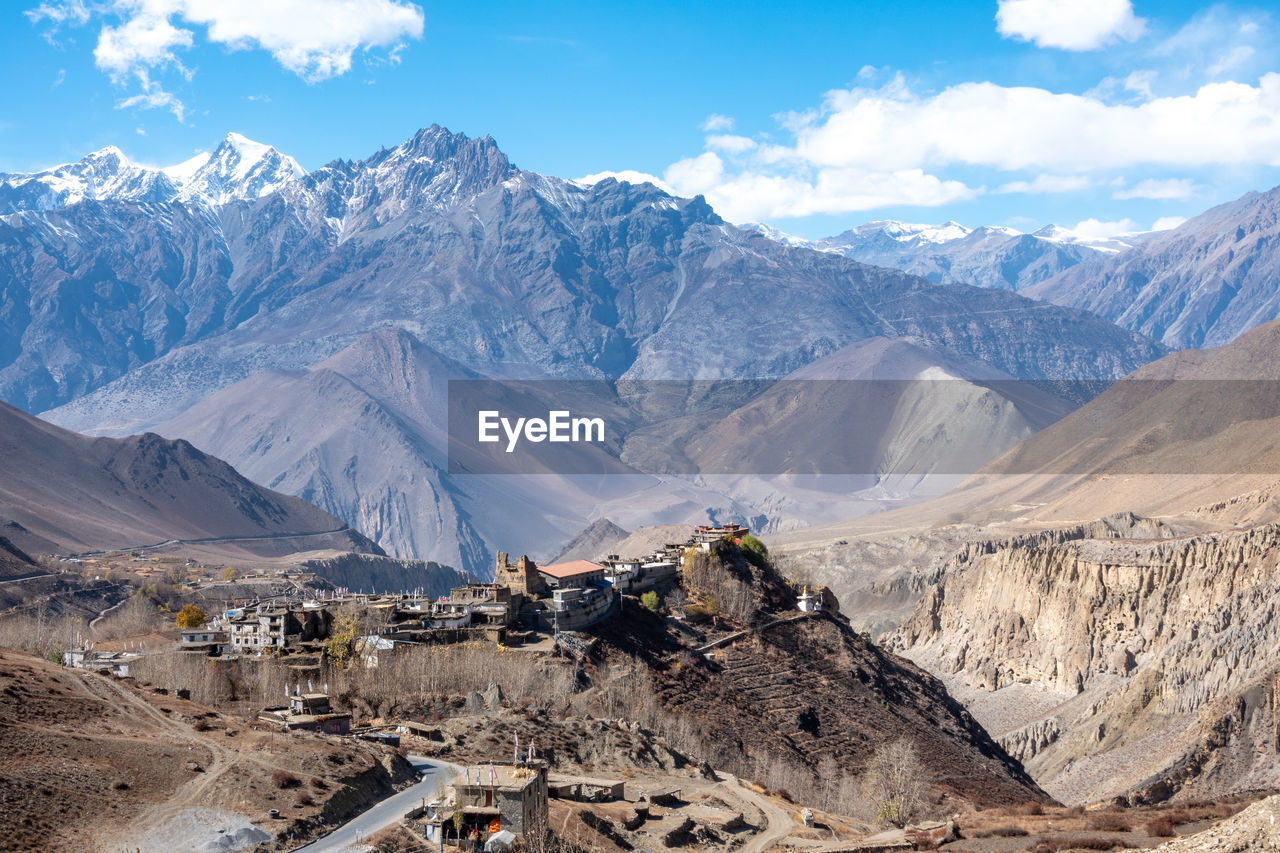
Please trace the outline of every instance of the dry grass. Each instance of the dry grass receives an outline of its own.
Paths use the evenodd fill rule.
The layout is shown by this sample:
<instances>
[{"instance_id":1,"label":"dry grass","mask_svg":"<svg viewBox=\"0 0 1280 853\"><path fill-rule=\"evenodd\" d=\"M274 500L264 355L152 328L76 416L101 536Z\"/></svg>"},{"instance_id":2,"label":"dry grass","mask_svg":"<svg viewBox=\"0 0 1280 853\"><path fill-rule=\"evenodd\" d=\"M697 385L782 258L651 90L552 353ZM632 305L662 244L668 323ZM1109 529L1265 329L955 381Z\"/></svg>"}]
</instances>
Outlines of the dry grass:
<instances>
[{"instance_id":1,"label":"dry grass","mask_svg":"<svg viewBox=\"0 0 1280 853\"><path fill-rule=\"evenodd\" d=\"M1132 849L1135 845L1122 839L1105 838L1106 837L1051 837L1040 840L1024 849L1024 853L1054 853L1067 850L1084 850L1107 851L1118 848L1123 849Z\"/></svg>"},{"instance_id":2,"label":"dry grass","mask_svg":"<svg viewBox=\"0 0 1280 853\"><path fill-rule=\"evenodd\" d=\"M1121 814L1110 812L1101 812L1091 816L1089 820L1090 828L1094 830L1108 832L1127 832L1131 830L1132 826L1129 818Z\"/></svg>"}]
</instances>

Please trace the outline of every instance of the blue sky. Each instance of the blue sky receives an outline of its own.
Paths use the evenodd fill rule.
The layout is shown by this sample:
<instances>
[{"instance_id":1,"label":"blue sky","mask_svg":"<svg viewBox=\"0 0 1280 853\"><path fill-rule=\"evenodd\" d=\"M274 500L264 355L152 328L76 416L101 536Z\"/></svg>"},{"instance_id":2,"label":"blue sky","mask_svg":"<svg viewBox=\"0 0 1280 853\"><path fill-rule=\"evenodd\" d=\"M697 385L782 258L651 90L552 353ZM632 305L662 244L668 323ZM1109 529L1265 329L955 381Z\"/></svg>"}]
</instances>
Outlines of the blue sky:
<instances>
[{"instance_id":1,"label":"blue sky","mask_svg":"<svg viewBox=\"0 0 1280 853\"><path fill-rule=\"evenodd\" d=\"M9 83L0 111L0 171L46 168L112 143L143 164L169 165L213 146L229 129L275 146L310 169L337 157L359 159L434 122L471 135L491 134L518 166L571 179L614 172L652 176L681 194L703 193L732 221L761 220L806 237L823 236L872 219L1009 225L1026 231L1050 222L1103 232L1152 227L1280 182L1280 35L1276 18L1262 6L1112 0L874 3L432 4L390 0L37 0L4 4L0 26L0 67Z\"/></svg>"}]
</instances>

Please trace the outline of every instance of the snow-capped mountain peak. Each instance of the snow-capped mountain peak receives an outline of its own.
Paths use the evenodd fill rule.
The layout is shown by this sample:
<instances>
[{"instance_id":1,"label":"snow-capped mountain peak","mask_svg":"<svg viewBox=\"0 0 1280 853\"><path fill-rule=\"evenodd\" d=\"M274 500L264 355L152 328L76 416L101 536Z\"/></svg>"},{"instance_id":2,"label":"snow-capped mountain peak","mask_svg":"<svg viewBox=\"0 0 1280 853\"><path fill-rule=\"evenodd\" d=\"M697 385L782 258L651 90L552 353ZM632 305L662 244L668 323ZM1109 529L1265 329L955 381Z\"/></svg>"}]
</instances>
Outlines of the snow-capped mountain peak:
<instances>
[{"instance_id":1,"label":"snow-capped mountain peak","mask_svg":"<svg viewBox=\"0 0 1280 853\"><path fill-rule=\"evenodd\" d=\"M88 200L163 201L172 198L176 191L169 179L157 170L135 164L116 146L108 146L92 152L77 162L64 164L39 172L19 174L0 175L0 184L10 191L5 194L13 206L27 209L44 210L76 204Z\"/></svg>"},{"instance_id":2,"label":"snow-capped mountain peak","mask_svg":"<svg viewBox=\"0 0 1280 853\"><path fill-rule=\"evenodd\" d=\"M811 241L785 232L767 224L759 222L749 222L739 226L746 230L754 231L776 242L791 246L800 246L807 247L811 245Z\"/></svg>"},{"instance_id":3,"label":"snow-capped mountain peak","mask_svg":"<svg viewBox=\"0 0 1280 853\"><path fill-rule=\"evenodd\" d=\"M292 157L282 154L271 146L251 140L238 133L230 132L211 153L199 155L163 171L178 185L182 199L201 199L212 205L219 206L234 200L252 200L269 194L307 174Z\"/></svg>"},{"instance_id":4,"label":"snow-capped mountain peak","mask_svg":"<svg viewBox=\"0 0 1280 853\"><path fill-rule=\"evenodd\" d=\"M1054 224L1050 224L1032 232L1030 236L1056 244L1069 244L1085 246L1104 253L1115 253L1132 247L1143 234L1138 233L1107 236L1094 236Z\"/></svg>"},{"instance_id":5,"label":"snow-capped mountain peak","mask_svg":"<svg viewBox=\"0 0 1280 853\"><path fill-rule=\"evenodd\" d=\"M189 181L200 168L207 164L211 156L210 152L202 152L180 163L161 169L176 185L181 185Z\"/></svg>"},{"instance_id":6,"label":"snow-capped mountain peak","mask_svg":"<svg viewBox=\"0 0 1280 853\"><path fill-rule=\"evenodd\" d=\"M910 242L940 244L962 239L970 233L970 229L952 220L938 225L908 223L892 220L879 220L866 223L854 229L860 237L867 237L876 234L882 234L898 242Z\"/></svg>"}]
</instances>

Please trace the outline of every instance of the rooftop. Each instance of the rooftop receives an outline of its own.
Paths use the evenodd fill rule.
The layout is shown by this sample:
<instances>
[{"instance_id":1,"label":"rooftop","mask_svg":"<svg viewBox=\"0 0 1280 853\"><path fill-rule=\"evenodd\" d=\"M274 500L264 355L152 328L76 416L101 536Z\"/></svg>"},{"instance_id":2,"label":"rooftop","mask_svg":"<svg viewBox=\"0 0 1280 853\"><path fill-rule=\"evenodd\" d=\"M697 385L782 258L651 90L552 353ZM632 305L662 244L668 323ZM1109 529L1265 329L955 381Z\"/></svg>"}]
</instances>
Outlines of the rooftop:
<instances>
[{"instance_id":1,"label":"rooftop","mask_svg":"<svg viewBox=\"0 0 1280 853\"><path fill-rule=\"evenodd\" d=\"M557 578L563 578L596 572L602 572L604 567L596 563L580 559L568 562L537 567L539 572Z\"/></svg>"},{"instance_id":2,"label":"rooftop","mask_svg":"<svg viewBox=\"0 0 1280 853\"><path fill-rule=\"evenodd\" d=\"M538 777L537 770L532 767L482 764L465 767L463 773L453 779L453 787L481 786L487 788L492 787L516 790L522 789Z\"/></svg>"}]
</instances>

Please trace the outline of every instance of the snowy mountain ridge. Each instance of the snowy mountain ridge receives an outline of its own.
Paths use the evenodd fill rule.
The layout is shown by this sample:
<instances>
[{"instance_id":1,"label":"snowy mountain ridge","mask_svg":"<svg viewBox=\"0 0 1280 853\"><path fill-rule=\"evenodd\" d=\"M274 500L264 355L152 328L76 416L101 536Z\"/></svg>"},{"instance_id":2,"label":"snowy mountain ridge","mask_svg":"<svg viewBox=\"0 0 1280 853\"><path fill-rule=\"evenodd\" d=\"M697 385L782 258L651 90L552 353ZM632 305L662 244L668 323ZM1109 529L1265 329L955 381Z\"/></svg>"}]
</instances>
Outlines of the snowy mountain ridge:
<instances>
[{"instance_id":1,"label":"snowy mountain ridge","mask_svg":"<svg viewBox=\"0 0 1280 853\"><path fill-rule=\"evenodd\" d=\"M172 202L176 200L199 203L216 208L237 200L250 201L271 194L307 174L295 159L232 131L212 150L172 166L157 168L134 163L116 146L107 146L76 161L38 172L0 174L0 206L26 210L47 210L66 207L86 201Z\"/></svg>"}]
</instances>

